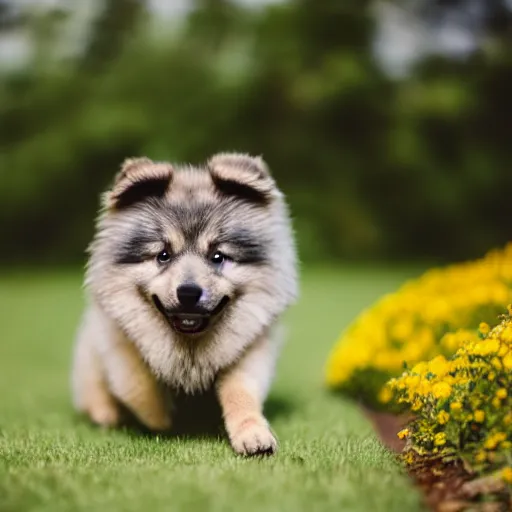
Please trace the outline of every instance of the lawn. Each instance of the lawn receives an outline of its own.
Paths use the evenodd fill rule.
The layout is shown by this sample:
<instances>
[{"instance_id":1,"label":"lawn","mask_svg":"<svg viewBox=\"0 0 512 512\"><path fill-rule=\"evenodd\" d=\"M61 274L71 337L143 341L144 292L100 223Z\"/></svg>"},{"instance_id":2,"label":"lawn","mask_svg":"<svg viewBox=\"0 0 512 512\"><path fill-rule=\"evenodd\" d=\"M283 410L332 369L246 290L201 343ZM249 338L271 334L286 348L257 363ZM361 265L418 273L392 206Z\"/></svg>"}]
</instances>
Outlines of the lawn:
<instances>
[{"instance_id":1,"label":"lawn","mask_svg":"<svg viewBox=\"0 0 512 512\"><path fill-rule=\"evenodd\" d=\"M75 415L70 405L68 374L72 340L82 305L81 277L79 273L57 273L53 275L19 274L0 277L0 512L36 511L44 512L106 510L111 511L256 511L395 511L404 512L422 510L419 497L394 459L379 443L371 427L354 404L326 392L323 386L323 366L329 350L341 330L363 308L382 294L393 289L411 274L405 271L367 270L357 269L305 271L302 278L302 299L287 315L289 338L283 351L268 408L269 417L280 441L280 452L273 458L246 460L235 456L226 442L215 438L165 439L146 437L128 431L106 432L94 428Z\"/></svg>"}]
</instances>

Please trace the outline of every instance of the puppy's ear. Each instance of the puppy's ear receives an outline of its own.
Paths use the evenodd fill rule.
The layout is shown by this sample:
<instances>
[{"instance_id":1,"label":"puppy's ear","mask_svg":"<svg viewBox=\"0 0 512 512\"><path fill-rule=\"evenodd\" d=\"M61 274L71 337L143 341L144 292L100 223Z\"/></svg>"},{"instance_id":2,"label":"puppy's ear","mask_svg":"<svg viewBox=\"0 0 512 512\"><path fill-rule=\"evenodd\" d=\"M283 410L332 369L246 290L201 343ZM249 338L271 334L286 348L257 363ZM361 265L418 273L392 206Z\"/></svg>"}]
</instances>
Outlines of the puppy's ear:
<instances>
[{"instance_id":1,"label":"puppy's ear","mask_svg":"<svg viewBox=\"0 0 512 512\"><path fill-rule=\"evenodd\" d=\"M208 160L207 165L215 185L220 192L228 195L236 197L256 203L264 204L269 202L274 198L279 196L279 192L264 160L260 157L254 157L246 154L238 153L220 153L213 156Z\"/></svg>"},{"instance_id":2,"label":"puppy's ear","mask_svg":"<svg viewBox=\"0 0 512 512\"><path fill-rule=\"evenodd\" d=\"M150 197L162 197L166 192L172 179L173 169L171 165L167 163L156 163L145 157L138 158L129 158L124 161L119 172L115 177L113 187L105 196L105 203L108 209L121 209L125 208Z\"/></svg>"}]
</instances>

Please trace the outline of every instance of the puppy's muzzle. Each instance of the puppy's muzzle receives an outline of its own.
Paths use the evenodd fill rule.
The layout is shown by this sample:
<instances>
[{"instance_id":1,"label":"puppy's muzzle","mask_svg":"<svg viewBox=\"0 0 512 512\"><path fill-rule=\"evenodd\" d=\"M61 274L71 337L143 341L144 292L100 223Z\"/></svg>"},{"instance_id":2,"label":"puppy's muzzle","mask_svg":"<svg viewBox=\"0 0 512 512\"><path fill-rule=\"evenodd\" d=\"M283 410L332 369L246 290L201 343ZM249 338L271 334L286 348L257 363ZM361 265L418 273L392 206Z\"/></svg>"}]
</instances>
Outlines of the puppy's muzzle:
<instances>
[{"instance_id":1,"label":"puppy's muzzle","mask_svg":"<svg viewBox=\"0 0 512 512\"><path fill-rule=\"evenodd\" d=\"M152 299L156 307L166 319L174 330L182 334L200 334L207 330L212 320L219 315L226 306L230 300L228 296L224 296L215 307L211 311L200 304L200 299L203 295L203 289L195 284L185 284L179 286L177 290L177 294L179 305L173 308L166 308L157 295L153 295Z\"/></svg>"}]
</instances>

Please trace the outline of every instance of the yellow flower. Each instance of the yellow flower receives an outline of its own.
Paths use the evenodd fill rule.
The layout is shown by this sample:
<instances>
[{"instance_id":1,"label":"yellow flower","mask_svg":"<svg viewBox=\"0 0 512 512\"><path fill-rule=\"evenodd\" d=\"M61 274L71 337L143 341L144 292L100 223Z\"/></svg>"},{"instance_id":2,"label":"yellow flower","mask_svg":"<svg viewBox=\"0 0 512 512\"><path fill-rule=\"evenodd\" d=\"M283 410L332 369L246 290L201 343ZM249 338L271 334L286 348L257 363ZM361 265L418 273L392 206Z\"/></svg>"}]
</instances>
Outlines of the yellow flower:
<instances>
[{"instance_id":1,"label":"yellow flower","mask_svg":"<svg viewBox=\"0 0 512 512\"><path fill-rule=\"evenodd\" d=\"M475 422L482 423L484 422L485 418L485 412L481 410L476 410L474 413L474 418Z\"/></svg>"},{"instance_id":2,"label":"yellow flower","mask_svg":"<svg viewBox=\"0 0 512 512\"><path fill-rule=\"evenodd\" d=\"M418 363L412 368L411 373L414 374L422 375L428 372L428 364L425 362L421 362L419 363Z\"/></svg>"},{"instance_id":3,"label":"yellow flower","mask_svg":"<svg viewBox=\"0 0 512 512\"><path fill-rule=\"evenodd\" d=\"M506 440L506 434L502 432L498 432L488 437L484 444L484 447L489 450L495 450L500 443Z\"/></svg>"},{"instance_id":4,"label":"yellow flower","mask_svg":"<svg viewBox=\"0 0 512 512\"><path fill-rule=\"evenodd\" d=\"M508 483L512 483L512 467L505 467L501 472L501 478Z\"/></svg>"},{"instance_id":5,"label":"yellow flower","mask_svg":"<svg viewBox=\"0 0 512 512\"><path fill-rule=\"evenodd\" d=\"M500 359L498 357L494 357L491 361L491 363L496 370L501 370L503 366Z\"/></svg>"},{"instance_id":6,"label":"yellow flower","mask_svg":"<svg viewBox=\"0 0 512 512\"><path fill-rule=\"evenodd\" d=\"M437 433L434 437L434 445L437 446L441 446L445 444L446 444L446 434L443 432L439 432L441 433Z\"/></svg>"},{"instance_id":7,"label":"yellow flower","mask_svg":"<svg viewBox=\"0 0 512 512\"><path fill-rule=\"evenodd\" d=\"M499 350L497 355L502 358L506 356L509 351L509 350L506 344L502 344L502 345Z\"/></svg>"},{"instance_id":8,"label":"yellow flower","mask_svg":"<svg viewBox=\"0 0 512 512\"><path fill-rule=\"evenodd\" d=\"M508 352L503 359L503 365L507 370L511 370L512 368L512 352Z\"/></svg>"},{"instance_id":9,"label":"yellow flower","mask_svg":"<svg viewBox=\"0 0 512 512\"><path fill-rule=\"evenodd\" d=\"M512 328L511 326L507 326L501 335L502 340L506 343L511 343L512 341Z\"/></svg>"},{"instance_id":10,"label":"yellow flower","mask_svg":"<svg viewBox=\"0 0 512 512\"><path fill-rule=\"evenodd\" d=\"M415 458L412 452L413 451L409 451L403 455L402 460L408 465L412 464L413 463Z\"/></svg>"},{"instance_id":11,"label":"yellow flower","mask_svg":"<svg viewBox=\"0 0 512 512\"><path fill-rule=\"evenodd\" d=\"M475 456L475 461L478 463L486 462L484 461L487 459L487 455L485 451L483 450L479 450Z\"/></svg>"},{"instance_id":12,"label":"yellow flower","mask_svg":"<svg viewBox=\"0 0 512 512\"><path fill-rule=\"evenodd\" d=\"M476 344L472 352L476 355L486 356L492 353L496 353L500 350L500 345L498 340L488 338L488 339L484 340L481 342Z\"/></svg>"},{"instance_id":13,"label":"yellow flower","mask_svg":"<svg viewBox=\"0 0 512 512\"><path fill-rule=\"evenodd\" d=\"M412 412L413 411L417 411L421 409L422 405L422 404L421 400L417 399L413 402L413 403L411 407Z\"/></svg>"},{"instance_id":14,"label":"yellow flower","mask_svg":"<svg viewBox=\"0 0 512 512\"><path fill-rule=\"evenodd\" d=\"M438 398L447 398L450 396L452 389L450 385L444 382L439 382L435 384L434 384L432 388L432 392L435 397Z\"/></svg>"},{"instance_id":15,"label":"yellow flower","mask_svg":"<svg viewBox=\"0 0 512 512\"><path fill-rule=\"evenodd\" d=\"M406 340L413 334L414 326L412 321L409 317L405 317L392 326L391 332L391 336L399 340Z\"/></svg>"},{"instance_id":16,"label":"yellow flower","mask_svg":"<svg viewBox=\"0 0 512 512\"><path fill-rule=\"evenodd\" d=\"M447 412L443 410L444 411L440 411L437 416L437 420L439 424L443 425L447 423L450 417L450 416Z\"/></svg>"},{"instance_id":17,"label":"yellow flower","mask_svg":"<svg viewBox=\"0 0 512 512\"><path fill-rule=\"evenodd\" d=\"M503 388L501 388L496 392L496 396L500 399L505 399L507 396L507 390Z\"/></svg>"},{"instance_id":18,"label":"yellow flower","mask_svg":"<svg viewBox=\"0 0 512 512\"><path fill-rule=\"evenodd\" d=\"M496 448L497 444L497 442L491 437L485 441L484 446L487 450L493 450Z\"/></svg>"},{"instance_id":19,"label":"yellow flower","mask_svg":"<svg viewBox=\"0 0 512 512\"><path fill-rule=\"evenodd\" d=\"M452 402L450 405L450 409L454 412L459 412L461 411L463 407L461 403L456 401L457 402Z\"/></svg>"},{"instance_id":20,"label":"yellow flower","mask_svg":"<svg viewBox=\"0 0 512 512\"><path fill-rule=\"evenodd\" d=\"M501 402L499 398L495 397L496 398L493 398L491 402L494 408L498 408L497 409L501 407Z\"/></svg>"},{"instance_id":21,"label":"yellow flower","mask_svg":"<svg viewBox=\"0 0 512 512\"><path fill-rule=\"evenodd\" d=\"M444 377L449 371L449 365L444 356L439 355L428 363L428 370L435 375L440 378Z\"/></svg>"},{"instance_id":22,"label":"yellow flower","mask_svg":"<svg viewBox=\"0 0 512 512\"><path fill-rule=\"evenodd\" d=\"M403 429L397 433L397 437L400 439L404 439L409 436L410 432L409 429L405 428L406 429Z\"/></svg>"},{"instance_id":23,"label":"yellow flower","mask_svg":"<svg viewBox=\"0 0 512 512\"><path fill-rule=\"evenodd\" d=\"M393 392L390 388L385 386L380 390L378 398L381 403L388 403L392 400L393 396Z\"/></svg>"},{"instance_id":24,"label":"yellow flower","mask_svg":"<svg viewBox=\"0 0 512 512\"><path fill-rule=\"evenodd\" d=\"M404 382L405 386L409 389L414 389L420 384L421 380L420 376L416 375L413 375L405 377Z\"/></svg>"},{"instance_id":25,"label":"yellow flower","mask_svg":"<svg viewBox=\"0 0 512 512\"><path fill-rule=\"evenodd\" d=\"M490 330L490 326L486 323L485 322L481 322L479 326L479 330L483 335L487 335L488 334Z\"/></svg>"}]
</instances>

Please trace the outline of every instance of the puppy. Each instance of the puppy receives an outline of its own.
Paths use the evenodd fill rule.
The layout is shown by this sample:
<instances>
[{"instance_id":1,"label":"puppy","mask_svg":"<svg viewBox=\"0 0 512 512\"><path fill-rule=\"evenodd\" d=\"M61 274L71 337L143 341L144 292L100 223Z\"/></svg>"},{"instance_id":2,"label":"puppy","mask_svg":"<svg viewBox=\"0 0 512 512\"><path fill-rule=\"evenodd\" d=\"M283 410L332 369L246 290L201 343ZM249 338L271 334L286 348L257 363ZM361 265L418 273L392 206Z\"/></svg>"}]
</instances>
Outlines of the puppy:
<instances>
[{"instance_id":1,"label":"puppy","mask_svg":"<svg viewBox=\"0 0 512 512\"><path fill-rule=\"evenodd\" d=\"M75 408L101 426L114 427L120 424L120 404L131 412L144 426L153 431L164 431L172 427L172 394L177 391L192 394L214 389L221 410L224 426L235 453L246 455L276 452L277 442L263 413L263 407L273 376L280 345L276 332L281 315L298 297L297 258L288 206L262 158L236 153L218 153L201 166L179 165L142 158L126 159L110 188L103 196L94 238L88 249L85 283L88 301L76 336L72 369L72 391Z\"/></svg>"}]
</instances>

